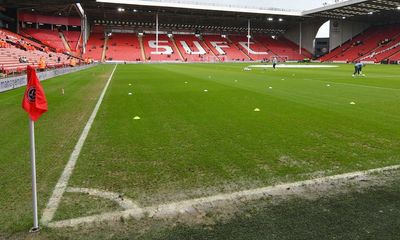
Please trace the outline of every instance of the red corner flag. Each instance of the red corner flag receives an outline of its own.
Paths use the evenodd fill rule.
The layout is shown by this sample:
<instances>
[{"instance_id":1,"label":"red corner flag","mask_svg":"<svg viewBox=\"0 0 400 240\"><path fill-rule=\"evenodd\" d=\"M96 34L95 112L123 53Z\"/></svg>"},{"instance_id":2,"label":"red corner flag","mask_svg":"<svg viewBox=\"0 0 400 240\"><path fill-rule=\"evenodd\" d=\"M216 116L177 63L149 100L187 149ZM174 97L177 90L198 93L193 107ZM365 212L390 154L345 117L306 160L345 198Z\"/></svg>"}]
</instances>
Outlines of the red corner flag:
<instances>
[{"instance_id":1,"label":"red corner flag","mask_svg":"<svg viewBox=\"0 0 400 240\"><path fill-rule=\"evenodd\" d=\"M28 113L31 120L34 121L39 120L40 116L48 110L47 101L45 96L44 91L36 74L35 69L31 66L27 66L27 85L24 96L22 104L23 109Z\"/></svg>"}]
</instances>

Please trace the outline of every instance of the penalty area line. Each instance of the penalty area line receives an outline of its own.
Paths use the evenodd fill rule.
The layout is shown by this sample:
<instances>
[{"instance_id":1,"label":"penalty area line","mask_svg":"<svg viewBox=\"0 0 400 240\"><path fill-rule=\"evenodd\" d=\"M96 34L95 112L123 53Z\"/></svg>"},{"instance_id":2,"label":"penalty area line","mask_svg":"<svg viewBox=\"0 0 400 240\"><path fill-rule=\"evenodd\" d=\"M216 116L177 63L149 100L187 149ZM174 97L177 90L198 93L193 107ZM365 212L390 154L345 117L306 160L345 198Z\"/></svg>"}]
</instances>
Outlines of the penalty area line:
<instances>
[{"instance_id":1,"label":"penalty area line","mask_svg":"<svg viewBox=\"0 0 400 240\"><path fill-rule=\"evenodd\" d=\"M68 183L80 154L81 151L99 109L104 97L107 90L113 77L115 71L118 65L116 64L96 104L94 109L83 130L78 141L75 146L65 167L62 174L59 179L54 189L51 197L48 202L41 218L41 223L46 225L52 220L57 209L59 205L61 199L63 195L66 190Z\"/></svg>"}]
</instances>

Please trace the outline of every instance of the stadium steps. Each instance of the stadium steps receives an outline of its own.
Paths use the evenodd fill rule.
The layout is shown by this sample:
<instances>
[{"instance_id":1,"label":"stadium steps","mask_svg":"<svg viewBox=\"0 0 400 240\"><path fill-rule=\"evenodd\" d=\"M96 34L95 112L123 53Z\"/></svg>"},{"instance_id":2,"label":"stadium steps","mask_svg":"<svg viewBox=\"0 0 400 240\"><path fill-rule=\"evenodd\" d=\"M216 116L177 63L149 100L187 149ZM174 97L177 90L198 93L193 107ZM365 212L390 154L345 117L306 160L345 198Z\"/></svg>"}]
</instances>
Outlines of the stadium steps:
<instances>
[{"instance_id":1,"label":"stadium steps","mask_svg":"<svg viewBox=\"0 0 400 240\"><path fill-rule=\"evenodd\" d=\"M369 61L380 62L386 59L390 59L390 57L396 54L400 49L399 50L400 40L400 33L397 33L394 37L390 38L393 39L387 44L376 47L375 49L369 52L363 56L355 60L365 61Z\"/></svg>"},{"instance_id":2,"label":"stadium steps","mask_svg":"<svg viewBox=\"0 0 400 240\"><path fill-rule=\"evenodd\" d=\"M64 45L64 48L69 52L71 52L71 48L63 33L63 31L62 33L60 30L59 35Z\"/></svg>"},{"instance_id":3,"label":"stadium steps","mask_svg":"<svg viewBox=\"0 0 400 240\"><path fill-rule=\"evenodd\" d=\"M197 38L202 42L202 44L205 46L203 47L207 49L205 50L209 52L209 54L210 54L214 57L219 61L221 61L221 60L214 52L204 39L200 37Z\"/></svg>"},{"instance_id":4,"label":"stadium steps","mask_svg":"<svg viewBox=\"0 0 400 240\"><path fill-rule=\"evenodd\" d=\"M138 38L141 50L141 55L144 62L147 62L147 59L145 53L143 42L143 37L139 36L138 37Z\"/></svg>"},{"instance_id":5,"label":"stadium steps","mask_svg":"<svg viewBox=\"0 0 400 240\"><path fill-rule=\"evenodd\" d=\"M273 51L273 50L268 47L268 45L264 44L260 41L255 38L253 38L253 40L254 42L259 44L266 48L269 53L270 53L269 60L270 60L274 57L275 57L279 58L278 54Z\"/></svg>"},{"instance_id":6,"label":"stadium steps","mask_svg":"<svg viewBox=\"0 0 400 240\"><path fill-rule=\"evenodd\" d=\"M77 42L75 47L76 51L77 51L81 53L81 51L79 47L83 45L82 42L83 42L83 38L82 34L80 34Z\"/></svg>"},{"instance_id":7,"label":"stadium steps","mask_svg":"<svg viewBox=\"0 0 400 240\"><path fill-rule=\"evenodd\" d=\"M229 36L226 36L226 38L229 44L235 48L237 50L242 53L249 59L246 60L253 60L249 55L238 46L237 45L237 44L230 39Z\"/></svg>"},{"instance_id":8,"label":"stadium steps","mask_svg":"<svg viewBox=\"0 0 400 240\"><path fill-rule=\"evenodd\" d=\"M240 46L239 45L236 40L235 42L231 40L229 36L226 36L227 41L236 48L240 51L245 55L247 55L245 56L251 60L255 60L251 57L250 58L250 54L249 56L246 51Z\"/></svg>"},{"instance_id":9,"label":"stadium steps","mask_svg":"<svg viewBox=\"0 0 400 240\"><path fill-rule=\"evenodd\" d=\"M177 52L182 62L183 60L184 62L184 58L179 48L176 43L175 39L172 37L171 36L171 40L173 44L173 45Z\"/></svg>"},{"instance_id":10,"label":"stadium steps","mask_svg":"<svg viewBox=\"0 0 400 240\"><path fill-rule=\"evenodd\" d=\"M101 60L103 63L106 59L104 58L106 58L107 46L108 41L108 37L106 34L104 41L104 45L102 53Z\"/></svg>"},{"instance_id":11,"label":"stadium steps","mask_svg":"<svg viewBox=\"0 0 400 240\"><path fill-rule=\"evenodd\" d=\"M391 59L395 56L400 56L400 47L397 52L394 53L387 57L387 59L393 60Z\"/></svg>"},{"instance_id":12,"label":"stadium steps","mask_svg":"<svg viewBox=\"0 0 400 240\"><path fill-rule=\"evenodd\" d=\"M126 61L135 62L141 60L140 45L136 35L133 33L114 33L108 37L107 45L106 60L121 61Z\"/></svg>"},{"instance_id":13,"label":"stadium steps","mask_svg":"<svg viewBox=\"0 0 400 240\"><path fill-rule=\"evenodd\" d=\"M88 40L86 44L86 50L84 56L85 57L91 58L97 61L101 61L104 45L104 33L95 32L91 32Z\"/></svg>"},{"instance_id":14,"label":"stadium steps","mask_svg":"<svg viewBox=\"0 0 400 240\"><path fill-rule=\"evenodd\" d=\"M400 48L399 51L388 58L390 61L400 61Z\"/></svg>"}]
</instances>

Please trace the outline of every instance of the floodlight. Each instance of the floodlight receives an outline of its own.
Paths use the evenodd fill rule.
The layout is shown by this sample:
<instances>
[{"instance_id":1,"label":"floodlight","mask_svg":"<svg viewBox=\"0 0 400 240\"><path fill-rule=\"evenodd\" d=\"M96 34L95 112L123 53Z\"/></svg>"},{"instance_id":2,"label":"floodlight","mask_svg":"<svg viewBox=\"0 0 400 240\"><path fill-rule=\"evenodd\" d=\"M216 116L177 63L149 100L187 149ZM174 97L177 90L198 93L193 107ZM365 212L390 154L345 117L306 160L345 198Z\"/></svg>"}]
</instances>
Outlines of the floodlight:
<instances>
[{"instance_id":1,"label":"floodlight","mask_svg":"<svg viewBox=\"0 0 400 240\"><path fill-rule=\"evenodd\" d=\"M274 18L270 17L266 19L269 21L273 21L273 19Z\"/></svg>"},{"instance_id":2,"label":"floodlight","mask_svg":"<svg viewBox=\"0 0 400 240\"><path fill-rule=\"evenodd\" d=\"M284 20L281 18L278 19L280 23L281 22Z\"/></svg>"},{"instance_id":3,"label":"floodlight","mask_svg":"<svg viewBox=\"0 0 400 240\"><path fill-rule=\"evenodd\" d=\"M370 15L374 14L373 13L372 11L367 13Z\"/></svg>"},{"instance_id":4,"label":"floodlight","mask_svg":"<svg viewBox=\"0 0 400 240\"><path fill-rule=\"evenodd\" d=\"M123 8L118 8L117 10L120 12L124 12L126 10Z\"/></svg>"}]
</instances>

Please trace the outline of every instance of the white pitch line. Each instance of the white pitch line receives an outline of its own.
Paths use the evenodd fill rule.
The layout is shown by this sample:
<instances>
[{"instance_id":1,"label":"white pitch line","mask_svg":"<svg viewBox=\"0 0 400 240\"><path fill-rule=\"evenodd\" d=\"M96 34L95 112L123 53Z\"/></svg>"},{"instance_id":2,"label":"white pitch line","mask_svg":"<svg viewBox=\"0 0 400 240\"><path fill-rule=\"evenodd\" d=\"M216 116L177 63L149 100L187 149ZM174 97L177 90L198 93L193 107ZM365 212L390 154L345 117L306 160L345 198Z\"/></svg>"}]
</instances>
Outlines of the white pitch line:
<instances>
[{"instance_id":1,"label":"white pitch line","mask_svg":"<svg viewBox=\"0 0 400 240\"><path fill-rule=\"evenodd\" d=\"M132 201L128 198L122 196L121 194L117 193L99 190L95 189L87 188L76 188L68 187L65 192L74 193L85 193L92 196L100 197L104 199L107 199L116 203L122 208L125 209L139 209L139 207Z\"/></svg>"},{"instance_id":2,"label":"white pitch line","mask_svg":"<svg viewBox=\"0 0 400 240\"><path fill-rule=\"evenodd\" d=\"M41 223L45 225L52 220L57 209L68 184L68 182L76 164L76 162L93 123L111 81L118 64L114 68L102 92L92 113L83 130L77 143L74 148L73 152L71 154L67 164L54 189L51 197L48 202L41 219Z\"/></svg>"},{"instance_id":3,"label":"white pitch line","mask_svg":"<svg viewBox=\"0 0 400 240\"><path fill-rule=\"evenodd\" d=\"M48 223L49 227L57 228L70 227L74 227L86 224L90 224L108 221L117 221L123 219L134 219L139 220L145 217L160 219L175 217L185 213L191 213L199 211L208 211L230 202L248 202L254 200L258 200L267 197L291 195L299 195L306 191L308 187L316 186L326 186L326 189L321 189L320 192L328 191L335 186L330 183L338 182L343 183L350 181L357 181L367 179L369 175L388 171L400 169L400 165L395 165L386 167L354 172L301 181L291 183L287 183L271 186L223 194L219 194L211 196L174 202L166 203L159 205L144 207L137 207L120 211L109 212L83 217L57 221Z\"/></svg>"}]
</instances>

